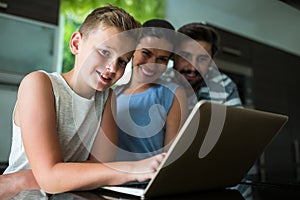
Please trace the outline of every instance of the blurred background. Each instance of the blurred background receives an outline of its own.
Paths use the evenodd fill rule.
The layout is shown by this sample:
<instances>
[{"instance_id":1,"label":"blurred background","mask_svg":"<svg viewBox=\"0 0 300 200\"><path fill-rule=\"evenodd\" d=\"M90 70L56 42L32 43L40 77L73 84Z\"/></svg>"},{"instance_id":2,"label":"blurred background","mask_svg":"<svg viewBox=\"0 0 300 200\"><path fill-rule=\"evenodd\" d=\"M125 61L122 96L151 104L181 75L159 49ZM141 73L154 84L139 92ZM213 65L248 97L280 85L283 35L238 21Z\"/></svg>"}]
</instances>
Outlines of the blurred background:
<instances>
[{"instance_id":1,"label":"blurred background","mask_svg":"<svg viewBox=\"0 0 300 200\"><path fill-rule=\"evenodd\" d=\"M299 75L300 69L300 2L296 0L203 0L113 0L109 1L99 0L0 0L0 24L1 28L0 47L0 161L1 171L7 166L11 142L11 128L12 114L20 81L25 75L32 71L42 69L48 71L68 72L73 66L73 58L69 50L68 43L72 32L76 30L88 13L95 8L109 3L123 8L141 22L154 18L163 18L168 20L177 28L189 22L202 22L210 25L217 29L221 37L221 49L217 56L215 61L220 70L226 73L237 83L242 101L245 107L284 114L289 116L289 122L267 148L257 163L257 168L254 173L261 181L291 184L300 184L300 155L299 150L300 132L300 110L299 106L300 96L297 86L300 81Z\"/></svg>"}]
</instances>

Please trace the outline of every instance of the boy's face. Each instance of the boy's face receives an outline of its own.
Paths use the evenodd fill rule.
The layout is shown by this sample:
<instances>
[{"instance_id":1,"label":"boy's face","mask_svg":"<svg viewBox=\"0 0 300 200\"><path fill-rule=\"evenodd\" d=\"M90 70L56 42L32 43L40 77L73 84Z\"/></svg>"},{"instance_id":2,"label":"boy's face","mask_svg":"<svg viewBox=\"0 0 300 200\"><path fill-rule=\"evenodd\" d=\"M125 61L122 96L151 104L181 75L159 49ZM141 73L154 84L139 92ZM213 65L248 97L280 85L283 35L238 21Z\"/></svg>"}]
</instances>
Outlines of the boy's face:
<instances>
[{"instance_id":1,"label":"boy's face","mask_svg":"<svg viewBox=\"0 0 300 200\"><path fill-rule=\"evenodd\" d=\"M145 83L149 83L153 82L160 77L162 73L166 70L168 62L170 58L172 49L172 44L164 39L162 39L152 36L144 36L140 41L134 54L132 64L133 62L133 69L135 73L133 74L140 82Z\"/></svg>"},{"instance_id":2,"label":"boy's face","mask_svg":"<svg viewBox=\"0 0 300 200\"><path fill-rule=\"evenodd\" d=\"M205 41L201 41L187 40L188 41L183 41L179 47L178 53L179 54L175 56L174 68L186 78L193 88L195 90L199 89L200 86L203 80L203 78L207 72L210 65L211 65L212 59L211 60L212 50L211 52L212 45L209 43Z\"/></svg>"},{"instance_id":3,"label":"boy's face","mask_svg":"<svg viewBox=\"0 0 300 200\"><path fill-rule=\"evenodd\" d=\"M76 56L75 65L80 71L77 77L86 82L88 87L95 89L99 91L103 91L107 89L111 86L118 80L121 78L125 70L126 65L131 60L132 53L135 48L135 43L134 39L130 37L126 34L124 32L120 32L117 28L113 27L105 27L101 26L98 30L90 33L88 37L83 36L79 33L77 33L78 41L78 45L77 50L75 53L72 51Z\"/></svg>"}]
</instances>

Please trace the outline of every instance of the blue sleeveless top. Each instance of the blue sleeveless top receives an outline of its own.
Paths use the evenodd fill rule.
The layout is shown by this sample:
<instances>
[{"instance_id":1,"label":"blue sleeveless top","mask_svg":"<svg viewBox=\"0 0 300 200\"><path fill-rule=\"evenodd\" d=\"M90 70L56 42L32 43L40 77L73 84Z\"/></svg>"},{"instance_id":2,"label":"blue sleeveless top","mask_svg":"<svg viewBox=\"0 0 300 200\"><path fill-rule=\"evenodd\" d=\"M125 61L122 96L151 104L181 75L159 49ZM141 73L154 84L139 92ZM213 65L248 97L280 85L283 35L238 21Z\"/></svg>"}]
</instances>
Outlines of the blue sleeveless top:
<instances>
[{"instance_id":1,"label":"blue sleeveless top","mask_svg":"<svg viewBox=\"0 0 300 200\"><path fill-rule=\"evenodd\" d=\"M121 94L125 86L120 86L115 89L117 100L117 113L118 135L118 146L117 159L118 161L131 160L140 160L162 152L164 147L165 129L165 122L169 111L172 105L176 89L179 87L177 84L169 82L162 82L140 93L136 94Z\"/></svg>"}]
</instances>

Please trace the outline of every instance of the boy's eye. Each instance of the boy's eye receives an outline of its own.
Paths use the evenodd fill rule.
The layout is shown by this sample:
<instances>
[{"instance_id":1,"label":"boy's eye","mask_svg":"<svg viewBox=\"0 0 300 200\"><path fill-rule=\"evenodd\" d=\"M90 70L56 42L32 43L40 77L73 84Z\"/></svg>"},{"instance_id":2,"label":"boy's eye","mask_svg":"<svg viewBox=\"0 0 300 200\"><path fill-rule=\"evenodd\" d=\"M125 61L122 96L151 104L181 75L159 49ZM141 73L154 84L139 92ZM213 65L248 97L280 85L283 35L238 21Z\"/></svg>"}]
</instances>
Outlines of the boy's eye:
<instances>
[{"instance_id":1,"label":"boy's eye","mask_svg":"<svg viewBox=\"0 0 300 200\"><path fill-rule=\"evenodd\" d=\"M100 54L106 57L110 55L110 52L106 50L99 50Z\"/></svg>"}]
</instances>

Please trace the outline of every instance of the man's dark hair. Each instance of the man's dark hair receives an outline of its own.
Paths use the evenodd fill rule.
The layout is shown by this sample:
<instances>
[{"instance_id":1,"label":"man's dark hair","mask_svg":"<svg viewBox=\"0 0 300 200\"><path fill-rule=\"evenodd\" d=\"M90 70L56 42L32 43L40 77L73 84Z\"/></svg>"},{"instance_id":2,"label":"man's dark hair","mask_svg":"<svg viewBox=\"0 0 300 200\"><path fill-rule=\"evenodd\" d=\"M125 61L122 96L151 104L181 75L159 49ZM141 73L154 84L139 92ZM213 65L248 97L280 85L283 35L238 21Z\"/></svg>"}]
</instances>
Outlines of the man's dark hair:
<instances>
[{"instance_id":1,"label":"man's dark hair","mask_svg":"<svg viewBox=\"0 0 300 200\"><path fill-rule=\"evenodd\" d=\"M191 23L184 25L178 29L178 32L183 34L197 41L204 41L210 43L212 46L212 56L215 56L219 48L219 45L220 39L219 35L215 29L209 26L202 23L194 22L195 23Z\"/></svg>"}]
</instances>

